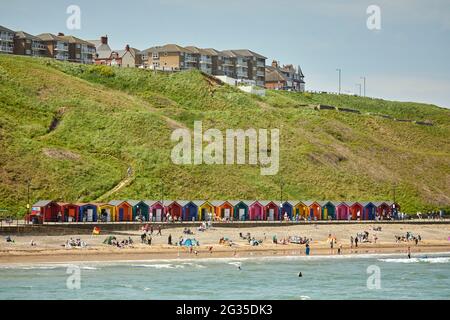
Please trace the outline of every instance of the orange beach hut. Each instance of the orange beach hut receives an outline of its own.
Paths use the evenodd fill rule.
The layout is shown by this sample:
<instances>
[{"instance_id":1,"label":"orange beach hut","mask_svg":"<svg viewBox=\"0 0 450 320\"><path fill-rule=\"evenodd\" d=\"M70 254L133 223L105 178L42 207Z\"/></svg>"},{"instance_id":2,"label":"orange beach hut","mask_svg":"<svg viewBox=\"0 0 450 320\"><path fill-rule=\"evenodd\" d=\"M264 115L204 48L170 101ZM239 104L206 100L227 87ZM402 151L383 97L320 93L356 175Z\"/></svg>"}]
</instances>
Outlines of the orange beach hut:
<instances>
[{"instance_id":1,"label":"orange beach hut","mask_svg":"<svg viewBox=\"0 0 450 320\"><path fill-rule=\"evenodd\" d=\"M228 220L233 220L234 212L234 208L232 204L230 202L226 201L214 200L216 201L211 201L211 203L214 207L215 209L215 214L216 218Z\"/></svg>"},{"instance_id":2,"label":"orange beach hut","mask_svg":"<svg viewBox=\"0 0 450 320\"><path fill-rule=\"evenodd\" d=\"M117 220L115 221L132 221L132 206L127 202L123 200L114 200L107 203L110 205L114 206L115 208Z\"/></svg>"}]
</instances>

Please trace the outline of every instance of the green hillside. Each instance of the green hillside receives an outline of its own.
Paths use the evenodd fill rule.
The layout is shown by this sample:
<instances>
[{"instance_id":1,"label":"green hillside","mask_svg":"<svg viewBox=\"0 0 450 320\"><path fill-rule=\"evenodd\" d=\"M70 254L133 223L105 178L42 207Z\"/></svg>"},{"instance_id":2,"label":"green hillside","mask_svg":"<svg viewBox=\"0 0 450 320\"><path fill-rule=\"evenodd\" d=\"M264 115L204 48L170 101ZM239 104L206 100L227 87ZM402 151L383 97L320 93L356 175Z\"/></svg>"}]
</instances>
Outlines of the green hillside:
<instances>
[{"instance_id":1,"label":"green hillside","mask_svg":"<svg viewBox=\"0 0 450 320\"><path fill-rule=\"evenodd\" d=\"M271 91L263 98L250 95L226 85L221 85L195 71L167 74L143 70L112 69L107 67L86 66L24 57L0 56L0 207L22 214L25 210L27 195L27 180L31 181L31 200L48 199L83 202L117 199L160 199L163 183L165 199L280 199L280 180L284 181L284 199L351 200L390 200L395 183L397 200L407 212L450 207L450 110L424 104L394 102L360 97L319 94L306 94ZM259 167L248 165L221 166L215 165L182 166L171 164L170 153L174 145L169 139L174 128L192 127L195 120L202 120L204 129L280 128L280 173L275 176L261 176ZM360 110L361 114L324 110L315 110L312 105L323 104ZM433 122L433 127L381 117L377 114L403 119ZM133 169L133 176L127 179L127 169L130 165Z\"/></svg>"}]
</instances>

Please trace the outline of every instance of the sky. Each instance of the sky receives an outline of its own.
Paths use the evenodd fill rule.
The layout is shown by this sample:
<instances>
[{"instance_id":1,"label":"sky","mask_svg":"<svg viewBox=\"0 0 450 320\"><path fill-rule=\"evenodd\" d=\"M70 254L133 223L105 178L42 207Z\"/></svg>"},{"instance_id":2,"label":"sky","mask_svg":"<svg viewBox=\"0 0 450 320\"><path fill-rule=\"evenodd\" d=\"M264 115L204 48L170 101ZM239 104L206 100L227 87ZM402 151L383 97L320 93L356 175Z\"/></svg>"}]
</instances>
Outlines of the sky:
<instances>
[{"instance_id":1,"label":"sky","mask_svg":"<svg viewBox=\"0 0 450 320\"><path fill-rule=\"evenodd\" d=\"M0 24L16 31L21 30L34 34L47 32L71 34L87 40L97 39L104 34L108 35L112 49L123 49L126 44L142 50L152 46L173 43L215 48L219 50L248 48L267 57L269 65L274 58L282 64L300 65L305 75L306 90L338 92L338 68L342 70L342 92L358 94L362 76L366 77L366 95L390 100L423 102L450 108L450 2L446 0L315 0L271 0L129 0L122 2L99 0L42 0L38 1L22 0L0 0ZM81 11L81 28L77 30L68 30L66 22L70 15L66 12L69 5L78 5ZM379 29L368 29L367 20L373 21L373 12L366 13L371 4L379 7Z\"/></svg>"}]
</instances>

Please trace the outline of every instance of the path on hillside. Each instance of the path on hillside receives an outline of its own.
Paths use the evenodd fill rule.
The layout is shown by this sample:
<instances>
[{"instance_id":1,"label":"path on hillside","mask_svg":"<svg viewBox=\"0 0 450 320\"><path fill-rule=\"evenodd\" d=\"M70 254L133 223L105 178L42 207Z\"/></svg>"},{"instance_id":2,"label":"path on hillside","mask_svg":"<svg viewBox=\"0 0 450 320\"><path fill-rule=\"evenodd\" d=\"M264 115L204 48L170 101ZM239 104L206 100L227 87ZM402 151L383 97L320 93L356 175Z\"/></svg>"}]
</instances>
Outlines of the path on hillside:
<instances>
[{"instance_id":1,"label":"path on hillside","mask_svg":"<svg viewBox=\"0 0 450 320\"><path fill-rule=\"evenodd\" d=\"M112 195L116 193L128 185L134 180L134 176L131 174L132 175L127 175L127 177L121 180L116 186L99 197L94 201L100 201L104 199L107 199Z\"/></svg>"}]
</instances>

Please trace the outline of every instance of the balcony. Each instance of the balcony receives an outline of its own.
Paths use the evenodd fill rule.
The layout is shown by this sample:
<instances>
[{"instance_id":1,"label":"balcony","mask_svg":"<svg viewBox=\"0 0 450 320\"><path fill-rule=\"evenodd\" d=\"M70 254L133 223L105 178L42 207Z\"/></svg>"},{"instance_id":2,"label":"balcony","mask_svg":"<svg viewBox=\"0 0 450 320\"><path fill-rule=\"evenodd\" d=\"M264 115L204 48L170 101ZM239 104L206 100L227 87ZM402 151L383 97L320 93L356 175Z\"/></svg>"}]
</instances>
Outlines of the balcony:
<instances>
[{"instance_id":1,"label":"balcony","mask_svg":"<svg viewBox=\"0 0 450 320\"><path fill-rule=\"evenodd\" d=\"M0 34L0 41L13 42L14 40L14 34L3 32L1 33Z\"/></svg>"},{"instance_id":2,"label":"balcony","mask_svg":"<svg viewBox=\"0 0 450 320\"><path fill-rule=\"evenodd\" d=\"M265 72L259 71L257 71L256 74L256 76L261 77L265 77Z\"/></svg>"},{"instance_id":3,"label":"balcony","mask_svg":"<svg viewBox=\"0 0 450 320\"><path fill-rule=\"evenodd\" d=\"M1 47L0 45L0 52L9 53L13 53L13 47L11 46L6 46L2 45Z\"/></svg>"},{"instance_id":4,"label":"balcony","mask_svg":"<svg viewBox=\"0 0 450 320\"><path fill-rule=\"evenodd\" d=\"M265 63L261 61L257 61L256 66L258 67L265 68Z\"/></svg>"}]
</instances>

